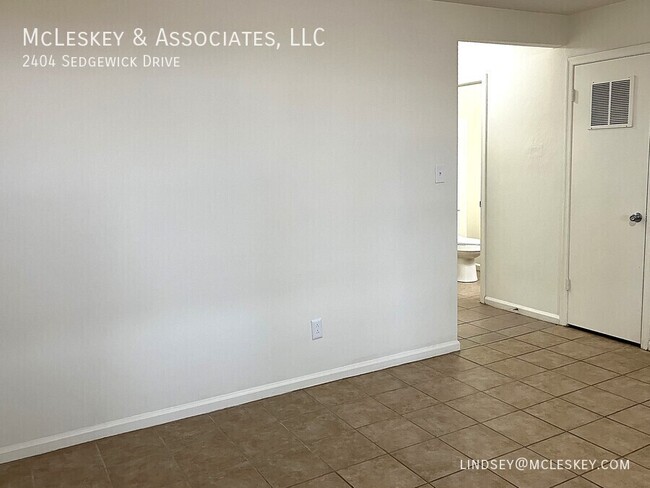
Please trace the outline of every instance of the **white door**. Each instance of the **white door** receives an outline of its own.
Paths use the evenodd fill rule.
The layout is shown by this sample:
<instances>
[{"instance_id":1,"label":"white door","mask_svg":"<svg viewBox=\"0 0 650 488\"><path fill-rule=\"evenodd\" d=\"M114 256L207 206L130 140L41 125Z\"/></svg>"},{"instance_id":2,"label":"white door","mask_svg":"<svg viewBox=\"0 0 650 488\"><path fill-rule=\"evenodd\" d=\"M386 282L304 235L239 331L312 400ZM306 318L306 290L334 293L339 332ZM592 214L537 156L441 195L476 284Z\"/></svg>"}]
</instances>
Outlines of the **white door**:
<instances>
[{"instance_id":1,"label":"white door","mask_svg":"<svg viewBox=\"0 0 650 488\"><path fill-rule=\"evenodd\" d=\"M646 243L649 150L650 146L650 54L575 66L574 87L577 91L573 117L571 184L568 323L574 325L638 343L640 342L644 278L644 259Z\"/></svg>"}]
</instances>

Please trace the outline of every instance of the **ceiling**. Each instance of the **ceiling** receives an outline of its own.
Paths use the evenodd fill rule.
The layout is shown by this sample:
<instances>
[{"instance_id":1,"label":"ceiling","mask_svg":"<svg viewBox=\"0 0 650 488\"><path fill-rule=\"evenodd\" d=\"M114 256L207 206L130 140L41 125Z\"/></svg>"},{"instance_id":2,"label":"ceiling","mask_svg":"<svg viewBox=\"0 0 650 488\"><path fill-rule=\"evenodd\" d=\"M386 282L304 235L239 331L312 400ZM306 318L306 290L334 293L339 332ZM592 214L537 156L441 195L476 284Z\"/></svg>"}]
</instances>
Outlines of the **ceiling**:
<instances>
[{"instance_id":1,"label":"ceiling","mask_svg":"<svg viewBox=\"0 0 650 488\"><path fill-rule=\"evenodd\" d=\"M440 0L447 2L508 9L561 14L571 14L603 6L620 2L625 0Z\"/></svg>"}]
</instances>

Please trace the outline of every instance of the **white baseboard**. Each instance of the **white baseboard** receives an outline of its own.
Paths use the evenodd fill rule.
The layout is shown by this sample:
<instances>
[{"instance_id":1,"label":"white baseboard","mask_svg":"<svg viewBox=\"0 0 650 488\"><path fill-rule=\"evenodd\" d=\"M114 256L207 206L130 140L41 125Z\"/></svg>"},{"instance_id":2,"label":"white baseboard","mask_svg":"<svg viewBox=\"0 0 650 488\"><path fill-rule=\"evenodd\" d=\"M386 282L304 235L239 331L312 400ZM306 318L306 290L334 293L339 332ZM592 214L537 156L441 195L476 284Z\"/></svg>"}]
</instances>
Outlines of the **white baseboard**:
<instances>
[{"instance_id":1,"label":"white baseboard","mask_svg":"<svg viewBox=\"0 0 650 488\"><path fill-rule=\"evenodd\" d=\"M211 412L225 408L308 387L432 357L460 350L460 343L456 340L353 364L316 373L239 391L199 401L134 416L35 440L0 448L0 464L111 436Z\"/></svg>"},{"instance_id":2,"label":"white baseboard","mask_svg":"<svg viewBox=\"0 0 650 488\"><path fill-rule=\"evenodd\" d=\"M511 311L543 321L556 324L560 324L560 319L558 314L553 314L523 306L502 300L489 297L485 297L485 304L501 309Z\"/></svg>"}]
</instances>

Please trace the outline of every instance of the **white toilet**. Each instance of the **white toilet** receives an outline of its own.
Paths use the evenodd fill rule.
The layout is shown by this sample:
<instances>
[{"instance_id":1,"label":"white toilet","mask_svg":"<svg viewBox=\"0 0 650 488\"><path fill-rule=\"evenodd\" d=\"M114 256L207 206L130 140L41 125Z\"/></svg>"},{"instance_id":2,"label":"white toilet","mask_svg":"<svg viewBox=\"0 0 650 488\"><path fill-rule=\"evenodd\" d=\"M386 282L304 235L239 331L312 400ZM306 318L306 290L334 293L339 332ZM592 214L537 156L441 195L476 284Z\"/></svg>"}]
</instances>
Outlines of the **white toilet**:
<instances>
[{"instance_id":1,"label":"white toilet","mask_svg":"<svg viewBox=\"0 0 650 488\"><path fill-rule=\"evenodd\" d=\"M465 283L476 282L478 279L475 260L480 254L480 240L476 238L471 238L458 235L457 240L457 281Z\"/></svg>"}]
</instances>

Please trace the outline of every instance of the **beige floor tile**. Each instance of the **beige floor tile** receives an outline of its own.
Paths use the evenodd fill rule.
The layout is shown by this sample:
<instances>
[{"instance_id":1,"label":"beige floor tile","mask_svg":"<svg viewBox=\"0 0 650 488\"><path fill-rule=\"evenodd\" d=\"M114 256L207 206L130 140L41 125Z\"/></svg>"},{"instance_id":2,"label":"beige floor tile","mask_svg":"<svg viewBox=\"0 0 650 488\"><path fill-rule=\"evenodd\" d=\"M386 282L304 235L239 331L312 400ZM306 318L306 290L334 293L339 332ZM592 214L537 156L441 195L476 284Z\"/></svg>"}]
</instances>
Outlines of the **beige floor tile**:
<instances>
[{"instance_id":1,"label":"beige floor tile","mask_svg":"<svg viewBox=\"0 0 650 488\"><path fill-rule=\"evenodd\" d=\"M323 438L344 433L353 429L340 419L333 413L327 410L303 414L283 421L284 426L292 432L297 437L304 442L313 442Z\"/></svg>"},{"instance_id":2,"label":"beige floor tile","mask_svg":"<svg viewBox=\"0 0 650 488\"><path fill-rule=\"evenodd\" d=\"M513 488L513 485L490 471L480 470L464 470L436 481L431 484L434 488Z\"/></svg>"},{"instance_id":3,"label":"beige floor tile","mask_svg":"<svg viewBox=\"0 0 650 488\"><path fill-rule=\"evenodd\" d=\"M538 389L546 392L554 396L559 396L586 387L586 384L553 371L547 371L522 379L523 382Z\"/></svg>"},{"instance_id":4,"label":"beige floor tile","mask_svg":"<svg viewBox=\"0 0 650 488\"><path fill-rule=\"evenodd\" d=\"M650 400L650 384L624 376L621 376L598 384L597 387L633 401L640 403Z\"/></svg>"},{"instance_id":5,"label":"beige floor tile","mask_svg":"<svg viewBox=\"0 0 650 488\"><path fill-rule=\"evenodd\" d=\"M514 338L510 338L502 341L491 343L489 347L498 351L512 356L516 356L527 353L535 351L539 349L539 347L533 345L519 340Z\"/></svg>"},{"instance_id":6,"label":"beige floor tile","mask_svg":"<svg viewBox=\"0 0 650 488\"><path fill-rule=\"evenodd\" d=\"M650 487L650 470L631 462L629 470L596 469L583 476L603 488L619 488L623 487L646 488Z\"/></svg>"},{"instance_id":7,"label":"beige floor tile","mask_svg":"<svg viewBox=\"0 0 650 488\"><path fill-rule=\"evenodd\" d=\"M398 451L392 454L394 457L421 477L428 481L432 481L456 472L460 470L462 460L466 459L465 455L437 439L433 439Z\"/></svg>"},{"instance_id":8,"label":"beige floor tile","mask_svg":"<svg viewBox=\"0 0 650 488\"><path fill-rule=\"evenodd\" d=\"M149 455L133 459L123 463L112 465L107 465L108 472L113 488L129 488L135 486L145 488L155 488L174 484L186 480L185 475L171 454L157 453L153 453ZM78 486L76 483L66 482L64 486ZM102 486L92 483L79 485L82 486ZM35 471L35 481L37 476ZM57 473L57 477L61 476Z\"/></svg>"},{"instance_id":9,"label":"beige floor tile","mask_svg":"<svg viewBox=\"0 0 650 488\"><path fill-rule=\"evenodd\" d=\"M624 455L644 447L650 444L650 436L609 419L601 419L592 423L582 426L570 432L601 447L620 455Z\"/></svg>"},{"instance_id":10,"label":"beige floor tile","mask_svg":"<svg viewBox=\"0 0 650 488\"><path fill-rule=\"evenodd\" d=\"M633 402L595 387L590 387L570 393L561 397L563 399L601 415L610 415L620 410L626 409L634 404Z\"/></svg>"},{"instance_id":11,"label":"beige floor tile","mask_svg":"<svg viewBox=\"0 0 650 488\"><path fill-rule=\"evenodd\" d=\"M438 356L421 362L426 366L432 368L436 371L443 374L448 374L462 371L477 367L478 364L462 358L456 354L445 354L447 355Z\"/></svg>"},{"instance_id":12,"label":"beige floor tile","mask_svg":"<svg viewBox=\"0 0 650 488\"><path fill-rule=\"evenodd\" d=\"M443 378L431 380L416 384L415 388L436 399L443 402L478 392L476 389L460 381L450 377L443 377Z\"/></svg>"},{"instance_id":13,"label":"beige floor tile","mask_svg":"<svg viewBox=\"0 0 650 488\"><path fill-rule=\"evenodd\" d=\"M249 429L257 426L261 426L276 423L276 417L266 410L260 402L246 404L217 411L209 414L216 424L227 434L245 428Z\"/></svg>"},{"instance_id":14,"label":"beige floor tile","mask_svg":"<svg viewBox=\"0 0 650 488\"><path fill-rule=\"evenodd\" d=\"M378 371L371 373L354 377L348 380L352 385L369 395L373 396L381 393L398 389L407 386L406 384L386 371Z\"/></svg>"},{"instance_id":15,"label":"beige floor tile","mask_svg":"<svg viewBox=\"0 0 650 488\"><path fill-rule=\"evenodd\" d=\"M484 393L476 393L476 394L447 402L447 405L476 420L480 422L484 422L488 420L515 411L514 407Z\"/></svg>"},{"instance_id":16,"label":"beige floor tile","mask_svg":"<svg viewBox=\"0 0 650 488\"><path fill-rule=\"evenodd\" d=\"M389 452L391 452L431 439L432 435L408 420L403 418L398 418L381 421L361 428L358 431L365 436L381 448Z\"/></svg>"},{"instance_id":17,"label":"beige floor tile","mask_svg":"<svg viewBox=\"0 0 650 488\"><path fill-rule=\"evenodd\" d=\"M547 330L547 329L556 327L557 325L549 322L538 320L534 320L526 323L526 325L535 329L536 330Z\"/></svg>"},{"instance_id":18,"label":"beige floor tile","mask_svg":"<svg viewBox=\"0 0 650 488\"><path fill-rule=\"evenodd\" d=\"M185 439L181 443L169 444L175 460L184 473L189 475L215 476L222 472L248 464L247 459L234 443L220 436L216 436L211 432L197 434L191 439Z\"/></svg>"},{"instance_id":19,"label":"beige floor tile","mask_svg":"<svg viewBox=\"0 0 650 488\"><path fill-rule=\"evenodd\" d=\"M569 430L599 419L601 417L595 413L561 399L557 398L540 404L535 405L526 409L526 412L558 427L565 430Z\"/></svg>"},{"instance_id":20,"label":"beige floor tile","mask_svg":"<svg viewBox=\"0 0 650 488\"><path fill-rule=\"evenodd\" d=\"M474 322L475 325L494 331L498 331L509 328L529 323L533 320L522 315L511 313L501 315L479 320Z\"/></svg>"},{"instance_id":21,"label":"beige floor tile","mask_svg":"<svg viewBox=\"0 0 650 488\"><path fill-rule=\"evenodd\" d=\"M543 331L538 331L520 336L518 336L518 340L540 347L546 348L560 344L561 344L567 341L565 338L557 336L558 335L549 334Z\"/></svg>"},{"instance_id":22,"label":"beige floor tile","mask_svg":"<svg viewBox=\"0 0 650 488\"><path fill-rule=\"evenodd\" d=\"M582 477L578 476L578 477L572 479L557 486L557 488L599 488L598 486L589 481Z\"/></svg>"},{"instance_id":23,"label":"beige floor tile","mask_svg":"<svg viewBox=\"0 0 650 488\"><path fill-rule=\"evenodd\" d=\"M577 342L589 345L595 347L599 348L603 353L606 352L616 350L621 348L621 342L616 340L593 334L592 334L587 337L576 339L576 343Z\"/></svg>"},{"instance_id":24,"label":"beige floor tile","mask_svg":"<svg viewBox=\"0 0 650 488\"><path fill-rule=\"evenodd\" d=\"M487 316L492 317L511 314L506 310L502 310L488 305L482 304L478 301L478 305L469 306L466 308L471 308Z\"/></svg>"},{"instance_id":25,"label":"beige floor tile","mask_svg":"<svg viewBox=\"0 0 650 488\"><path fill-rule=\"evenodd\" d=\"M343 470L339 471L339 475L355 488L414 488L423 485L425 481L403 465L393 458L389 456L383 456L350 467Z\"/></svg>"},{"instance_id":26,"label":"beige floor tile","mask_svg":"<svg viewBox=\"0 0 650 488\"><path fill-rule=\"evenodd\" d=\"M473 336L472 339L473 341L484 345L502 341L508 338L508 337L497 332L490 332L481 335Z\"/></svg>"},{"instance_id":27,"label":"beige floor tile","mask_svg":"<svg viewBox=\"0 0 650 488\"><path fill-rule=\"evenodd\" d=\"M275 423L258 427L256 426L244 429L245 428L228 433L229 437L248 458L262 457L271 452L288 449L301 446L302 444L295 435L288 430L285 426L279 423Z\"/></svg>"},{"instance_id":28,"label":"beige floor tile","mask_svg":"<svg viewBox=\"0 0 650 488\"><path fill-rule=\"evenodd\" d=\"M517 469L513 467L511 468L501 469L497 471L499 475L518 487L533 488L548 488L575 477L576 475L569 470ZM520 458L524 458L531 461L540 461L544 459L542 456L528 449L521 449L501 457L501 459L514 461Z\"/></svg>"},{"instance_id":29,"label":"beige floor tile","mask_svg":"<svg viewBox=\"0 0 650 488\"><path fill-rule=\"evenodd\" d=\"M579 343L575 341L569 341L549 348L550 350L573 358L579 360L595 356L601 354L602 351L598 348L585 344Z\"/></svg>"},{"instance_id":30,"label":"beige floor tile","mask_svg":"<svg viewBox=\"0 0 650 488\"><path fill-rule=\"evenodd\" d=\"M507 376L501 374L486 367L480 367L465 371L453 374L454 378L479 390L484 390L496 387L513 381L513 379Z\"/></svg>"},{"instance_id":31,"label":"beige floor tile","mask_svg":"<svg viewBox=\"0 0 650 488\"><path fill-rule=\"evenodd\" d=\"M458 312L458 320L465 322L471 322L489 317L486 315L481 313L476 310L466 309L467 310L462 310Z\"/></svg>"},{"instance_id":32,"label":"beige floor tile","mask_svg":"<svg viewBox=\"0 0 650 488\"><path fill-rule=\"evenodd\" d=\"M611 419L650 435L650 407L643 405L637 405L609 416Z\"/></svg>"},{"instance_id":33,"label":"beige floor tile","mask_svg":"<svg viewBox=\"0 0 650 488\"><path fill-rule=\"evenodd\" d=\"M467 349L474 347L481 345L480 344L469 339L467 339L459 338L460 349L462 350Z\"/></svg>"},{"instance_id":34,"label":"beige floor tile","mask_svg":"<svg viewBox=\"0 0 650 488\"><path fill-rule=\"evenodd\" d=\"M644 448L630 454L625 457L633 462L646 468L650 468L650 446Z\"/></svg>"},{"instance_id":35,"label":"beige floor tile","mask_svg":"<svg viewBox=\"0 0 650 488\"><path fill-rule=\"evenodd\" d=\"M317 401L324 405L331 406L354 402L364 399L367 395L345 380L341 380L309 388L305 391Z\"/></svg>"},{"instance_id":36,"label":"beige floor tile","mask_svg":"<svg viewBox=\"0 0 650 488\"><path fill-rule=\"evenodd\" d=\"M378 401L401 415L414 411L419 410L438 403L437 400L415 388L408 387L379 394L373 397Z\"/></svg>"},{"instance_id":37,"label":"beige floor tile","mask_svg":"<svg viewBox=\"0 0 650 488\"><path fill-rule=\"evenodd\" d=\"M440 377L441 374L431 368L427 367L421 362L415 362L391 368L387 371L391 374L409 385Z\"/></svg>"},{"instance_id":38,"label":"beige floor tile","mask_svg":"<svg viewBox=\"0 0 650 488\"><path fill-rule=\"evenodd\" d=\"M443 404L438 404L406 415L406 418L435 436L439 436L468 427L476 423L473 419Z\"/></svg>"},{"instance_id":39,"label":"beige floor tile","mask_svg":"<svg viewBox=\"0 0 650 488\"><path fill-rule=\"evenodd\" d=\"M330 473L321 477L299 484L294 486L294 488L349 488L349 486L338 474L334 473Z\"/></svg>"},{"instance_id":40,"label":"beige floor tile","mask_svg":"<svg viewBox=\"0 0 650 488\"><path fill-rule=\"evenodd\" d=\"M478 307L483 306L478 299L474 298L459 298L458 301L458 306L464 308L468 309L469 308L474 308ZM490 308L492 307L487 307Z\"/></svg>"},{"instance_id":41,"label":"beige floor tile","mask_svg":"<svg viewBox=\"0 0 650 488\"><path fill-rule=\"evenodd\" d=\"M521 447L519 444L496 432L483 425L476 425L442 436L440 439L462 453L473 459L490 459L507 453L515 450Z\"/></svg>"},{"instance_id":42,"label":"beige floor tile","mask_svg":"<svg viewBox=\"0 0 650 488\"><path fill-rule=\"evenodd\" d=\"M520 409L529 407L535 404L545 402L553 397L549 394L535 388L524 383L518 381L513 382L490 389L486 391L487 394Z\"/></svg>"},{"instance_id":43,"label":"beige floor tile","mask_svg":"<svg viewBox=\"0 0 650 488\"><path fill-rule=\"evenodd\" d=\"M104 466L102 459L95 443L88 443L63 449L32 458L28 461L31 466L34 487L41 488L77 486L90 486L94 488L111 488L111 482ZM172 479L174 475L182 474L170 455L166 457L173 470L164 470L163 476L168 479ZM131 473L136 470L125 462L122 466ZM116 478L117 486L124 486L122 478ZM13 481L20 481L20 477L15 476L16 471L14 471ZM142 459L146 456L139 456L138 460ZM115 436L110 440L115 442Z\"/></svg>"},{"instance_id":44,"label":"beige floor tile","mask_svg":"<svg viewBox=\"0 0 650 488\"><path fill-rule=\"evenodd\" d=\"M334 436L325 438L313 443L308 444L309 449L316 454L336 471L380 456L386 453L358 432L347 432Z\"/></svg>"},{"instance_id":45,"label":"beige floor tile","mask_svg":"<svg viewBox=\"0 0 650 488\"><path fill-rule=\"evenodd\" d=\"M520 379L541 373L545 371L545 369L517 358L510 358L508 359L489 364L486 367L499 373L515 379Z\"/></svg>"},{"instance_id":46,"label":"beige floor tile","mask_svg":"<svg viewBox=\"0 0 650 488\"><path fill-rule=\"evenodd\" d=\"M371 398L357 402L340 405L331 408L333 412L350 425L355 428L370 424L379 421L399 416L393 411L377 401Z\"/></svg>"},{"instance_id":47,"label":"beige floor tile","mask_svg":"<svg viewBox=\"0 0 650 488\"><path fill-rule=\"evenodd\" d=\"M627 376L637 380L642 381L646 383L650 383L650 367L645 367L645 368L638 370L635 371L627 374Z\"/></svg>"},{"instance_id":48,"label":"beige floor tile","mask_svg":"<svg viewBox=\"0 0 650 488\"><path fill-rule=\"evenodd\" d=\"M590 363L603 368L620 374L624 374L647 367L647 362L624 355L626 354L615 351L588 358L586 361Z\"/></svg>"},{"instance_id":49,"label":"beige floor tile","mask_svg":"<svg viewBox=\"0 0 650 488\"><path fill-rule=\"evenodd\" d=\"M216 476L196 476L189 479L193 486L199 486L202 488L269 488L270 486L257 470L250 466L243 466L220 474Z\"/></svg>"},{"instance_id":50,"label":"beige floor tile","mask_svg":"<svg viewBox=\"0 0 650 488\"><path fill-rule=\"evenodd\" d=\"M460 357L467 359L478 364L483 365L506 359L510 356L501 352L497 351L486 346L480 346L465 350L462 350L458 353Z\"/></svg>"},{"instance_id":51,"label":"beige floor tile","mask_svg":"<svg viewBox=\"0 0 650 488\"><path fill-rule=\"evenodd\" d=\"M315 400L309 395L303 391L297 391L269 398L262 401L263 406L272 414L279 419L285 419L321 409L323 405Z\"/></svg>"},{"instance_id":52,"label":"beige floor tile","mask_svg":"<svg viewBox=\"0 0 650 488\"><path fill-rule=\"evenodd\" d=\"M565 433L531 445L529 448L548 459L555 460L567 460L571 461L588 460L593 460L600 461L612 459L615 455L613 453L572 434ZM581 470L576 470L579 474Z\"/></svg>"},{"instance_id":53,"label":"beige floor tile","mask_svg":"<svg viewBox=\"0 0 650 488\"><path fill-rule=\"evenodd\" d=\"M531 444L562 433L562 430L531 415L522 411L519 411L485 422L485 425L522 445L526 446Z\"/></svg>"},{"instance_id":54,"label":"beige floor tile","mask_svg":"<svg viewBox=\"0 0 650 488\"><path fill-rule=\"evenodd\" d=\"M20 460L15 462L0 464L0 488L33 488L31 465L29 460Z\"/></svg>"},{"instance_id":55,"label":"beige floor tile","mask_svg":"<svg viewBox=\"0 0 650 488\"><path fill-rule=\"evenodd\" d=\"M518 358L547 369L553 369L575 362L575 359L544 349L519 356Z\"/></svg>"},{"instance_id":56,"label":"beige floor tile","mask_svg":"<svg viewBox=\"0 0 650 488\"><path fill-rule=\"evenodd\" d=\"M476 326L471 323L461 323L458 327L458 336L461 338L472 338L476 336L482 335L490 332L489 330Z\"/></svg>"},{"instance_id":57,"label":"beige floor tile","mask_svg":"<svg viewBox=\"0 0 650 488\"><path fill-rule=\"evenodd\" d=\"M154 454L166 455L168 450L159 434L157 429L144 429L110 437L99 440L97 444L104 462L108 465L116 465ZM57 454L65 455L69 452L76 456L78 450L73 449L69 450L56 451ZM87 450L94 456L94 449ZM92 464L90 460L84 464ZM49 459L45 455L42 459Z\"/></svg>"},{"instance_id":58,"label":"beige floor tile","mask_svg":"<svg viewBox=\"0 0 650 488\"><path fill-rule=\"evenodd\" d=\"M593 334L571 326L566 326L556 325L545 329L545 332L553 334L562 337L566 339L572 340L585 337L589 337Z\"/></svg>"},{"instance_id":59,"label":"beige floor tile","mask_svg":"<svg viewBox=\"0 0 650 488\"><path fill-rule=\"evenodd\" d=\"M331 468L305 447L302 446L297 448L271 453L267 456L254 462L255 467L270 484L275 488L285 488L301 482L307 481L331 472Z\"/></svg>"},{"instance_id":60,"label":"beige floor tile","mask_svg":"<svg viewBox=\"0 0 650 488\"><path fill-rule=\"evenodd\" d=\"M205 441L209 441L221 439L226 439L226 437L209 415L201 415L161 425L146 431L151 431L159 435L167 447L173 450L178 447L188 444L195 444L197 436L203 436Z\"/></svg>"},{"instance_id":61,"label":"beige floor tile","mask_svg":"<svg viewBox=\"0 0 650 488\"><path fill-rule=\"evenodd\" d=\"M584 362L579 361L568 365L557 368L554 372L559 373L590 385L602 382L617 376L615 373Z\"/></svg>"},{"instance_id":62,"label":"beige floor tile","mask_svg":"<svg viewBox=\"0 0 650 488\"><path fill-rule=\"evenodd\" d=\"M500 333L509 337L516 337L536 331L537 329L524 324L525 325L521 325L499 330L499 334Z\"/></svg>"}]
</instances>

